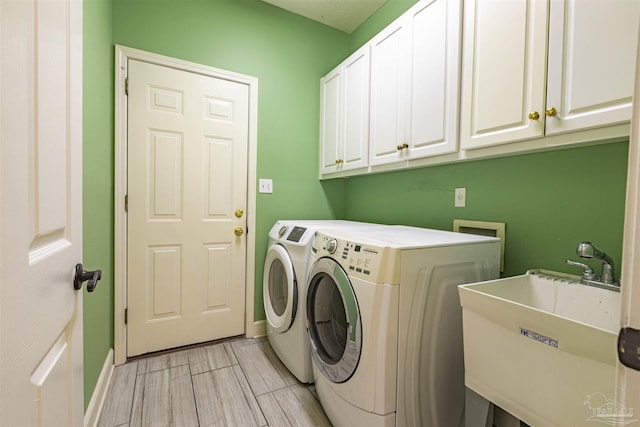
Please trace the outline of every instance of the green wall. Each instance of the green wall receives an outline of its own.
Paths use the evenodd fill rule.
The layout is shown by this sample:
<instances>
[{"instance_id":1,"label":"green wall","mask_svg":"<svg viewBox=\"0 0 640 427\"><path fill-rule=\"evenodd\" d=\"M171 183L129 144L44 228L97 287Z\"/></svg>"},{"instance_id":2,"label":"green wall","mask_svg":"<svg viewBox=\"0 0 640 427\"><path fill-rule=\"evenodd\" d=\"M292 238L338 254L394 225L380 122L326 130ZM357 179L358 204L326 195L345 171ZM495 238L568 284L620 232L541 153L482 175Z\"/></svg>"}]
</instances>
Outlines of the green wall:
<instances>
[{"instance_id":1,"label":"green wall","mask_svg":"<svg viewBox=\"0 0 640 427\"><path fill-rule=\"evenodd\" d=\"M506 222L505 276L523 274L527 269L536 268L579 274L580 270L565 264L565 259L579 260L574 251L579 241L590 240L614 258L617 278L620 273L626 182L628 142L616 143L418 169L352 178L347 182L347 218L353 220L411 225L448 230L452 230L453 219ZM467 203L465 208L454 208L454 191L455 187L467 187ZM598 273L599 263L589 262Z\"/></svg>"},{"instance_id":2,"label":"green wall","mask_svg":"<svg viewBox=\"0 0 640 427\"><path fill-rule=\"evenodd\" d=\"M113 56L112 41L111 0L85 0L83 4L84 22L83 53L83 263L87 269L102 269L102 278L93 294L84 291L84 383L85 407L89 402L109 349L113 347L113 169Z\"/></svg>"}]
</instances>

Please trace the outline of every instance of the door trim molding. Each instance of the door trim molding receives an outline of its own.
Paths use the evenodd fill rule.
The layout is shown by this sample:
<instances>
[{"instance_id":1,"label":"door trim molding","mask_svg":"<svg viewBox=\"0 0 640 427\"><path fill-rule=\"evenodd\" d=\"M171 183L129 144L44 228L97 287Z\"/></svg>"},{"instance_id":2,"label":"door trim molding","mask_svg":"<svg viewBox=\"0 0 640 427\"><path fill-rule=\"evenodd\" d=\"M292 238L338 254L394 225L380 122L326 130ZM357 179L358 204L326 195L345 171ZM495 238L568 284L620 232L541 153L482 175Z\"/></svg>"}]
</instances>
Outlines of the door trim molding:
<instances>
[{"instance_id":1,"label":"door trim molding","mask_svg":"<svg viewBox=\"0 0 640 427\"><path fill-rule=\"evenodd\" d=\"M249 118L248 151L247 226L249 231L246 235L246 246L245 335L251 337L259 335L254 322L255 265L256 181L257 151L258 78L123 46L115 45L114 103L115 115L114 154L115 158L114 175L114 355L114 365L126 363L126 326L124 322L124 311L127 306L127 218L124 206L124 199L127 192L127 99L125 93L125 79L127 75L127 65L129 58L176 69L228 80L249 85Z\"/></svg>"}]
</instances>

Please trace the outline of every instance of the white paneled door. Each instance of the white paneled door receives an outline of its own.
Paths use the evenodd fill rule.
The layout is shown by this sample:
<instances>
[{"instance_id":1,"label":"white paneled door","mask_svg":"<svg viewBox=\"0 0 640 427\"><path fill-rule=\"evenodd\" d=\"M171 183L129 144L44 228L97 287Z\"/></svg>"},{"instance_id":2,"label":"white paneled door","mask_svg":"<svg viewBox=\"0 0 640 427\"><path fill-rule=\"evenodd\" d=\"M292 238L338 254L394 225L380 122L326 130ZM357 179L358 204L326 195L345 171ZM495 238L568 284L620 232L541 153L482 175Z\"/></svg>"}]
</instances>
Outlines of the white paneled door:
<instances>
[{"instance_id":1,"label":"white paneled door","mask_svg":"<svg viewBox=\"0 0 640 427\"><path fill-rule=\"evenodd\" d=\"M129 59L128 72L128 290L127 356L132 356L237 335L244 333L246 240L247 169L249 85Z\"/></svg>"},{"instance_id":2,"label":"white paneled door","mask_svg":"<svg viewBox=\"0 0 640 427\"><path fill-rule=\"evenodd\" d=\"M78 0L23 0L0 2L0 96L1 102L0 189L0 286L0 426L83 426L83 392L82 291L73 289L74 266L82 260L82 2Z\"/></svg>"}]
</instances>

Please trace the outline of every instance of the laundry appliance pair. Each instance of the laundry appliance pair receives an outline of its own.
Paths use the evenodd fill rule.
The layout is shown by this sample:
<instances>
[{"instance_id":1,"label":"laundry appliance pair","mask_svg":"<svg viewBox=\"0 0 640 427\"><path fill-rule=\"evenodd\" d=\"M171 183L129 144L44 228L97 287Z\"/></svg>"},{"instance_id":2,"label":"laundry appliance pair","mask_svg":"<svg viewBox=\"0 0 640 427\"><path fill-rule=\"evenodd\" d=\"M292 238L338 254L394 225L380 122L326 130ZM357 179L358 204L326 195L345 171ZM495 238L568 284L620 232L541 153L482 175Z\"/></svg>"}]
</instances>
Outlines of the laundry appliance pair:
<instances>
[{"instance_id":1,"label":"laundry appliance pair","mask_svg":"<svg viewBox=\"0 0 640 427\"><path fill-rule=\"evenodd\" d=\"M313 383L312 375L309 340L306 328L306 320L307 274L312 245L316 231L329 228L336 230L344 229L361 231L387 227L383 225L341 220L281 220L276 222L269 232L269 244L264 266L263 287L263 298L266 317L267 336L271 346L279 358L298 380L304 383Z\"/></svg>"}]
</instances>

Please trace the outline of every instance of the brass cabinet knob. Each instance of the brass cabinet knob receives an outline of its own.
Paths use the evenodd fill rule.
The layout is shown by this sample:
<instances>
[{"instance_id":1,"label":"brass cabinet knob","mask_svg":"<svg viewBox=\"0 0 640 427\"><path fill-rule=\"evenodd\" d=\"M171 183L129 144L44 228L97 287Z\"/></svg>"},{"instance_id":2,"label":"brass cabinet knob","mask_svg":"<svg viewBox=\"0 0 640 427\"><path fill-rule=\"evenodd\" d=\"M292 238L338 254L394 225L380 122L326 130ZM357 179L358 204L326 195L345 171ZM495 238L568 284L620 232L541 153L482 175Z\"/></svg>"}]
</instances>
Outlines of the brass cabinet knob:
<instances>
[{"instance_id":1,"label":"brass cabinet knob","mask_svg":"<svg viewBox=\"0 0 640 427\"><path fill-rule=\"evenodd\" d=\"M234 232L236 236L240 236L243 235L244 231L243 227L236 227L234 230Z\"/></svg>"},{"instance_id":2,"label":"brass cabinet knob","mask_svg":"<svg viewBox=\"0 0 640 427\"><path fill-rule=\"evenodd\" d=\"M396 151L400 151L404 149L409 147L410 146L406 143L402 143L404 144L397 145L396 149L398 150Z\"/></svg>"},{"instance_id":3,"label":"brass cabinet knob","mask_svg":"<svg viewBox=\"0 0 640 427\"><path fill-rule=\"evenodd\" d=\"M335 164L338 165L343 163L345 161L342 159L336 159Z\"/></svg>"},{"instance_id":4,"label":"brass cabinet knob","mask_svg":"<svg viewBox=\"0 0 640 427\"><path fill-rule=\"evenodd\" d=\"M553 117L557 115L557 111L555 107L550 107L552 108L548 108L545 113L547 117Z\"/></svg>"},{"instance_id":5,"label":"brass cabinet knob","mask_svg":"<svg viewBox=\"0 0 640 427\"><path fill-rule=\"evenodd\" d=\"M242 217L244 213L242 209L239 209L235 210L235 215L237 218L241 218Z\"/></svg>"},{"instance_id":6,"label":"brass cabinet knob","mask_svg":"<svg viewBox=\"0 0 640 427\"><path fill-rule=\"evenodd\" d=\"M528 115L528 118L531 120L538 120L540 116L538 112L536 110Z\"/></svg>"}]
</instances>

